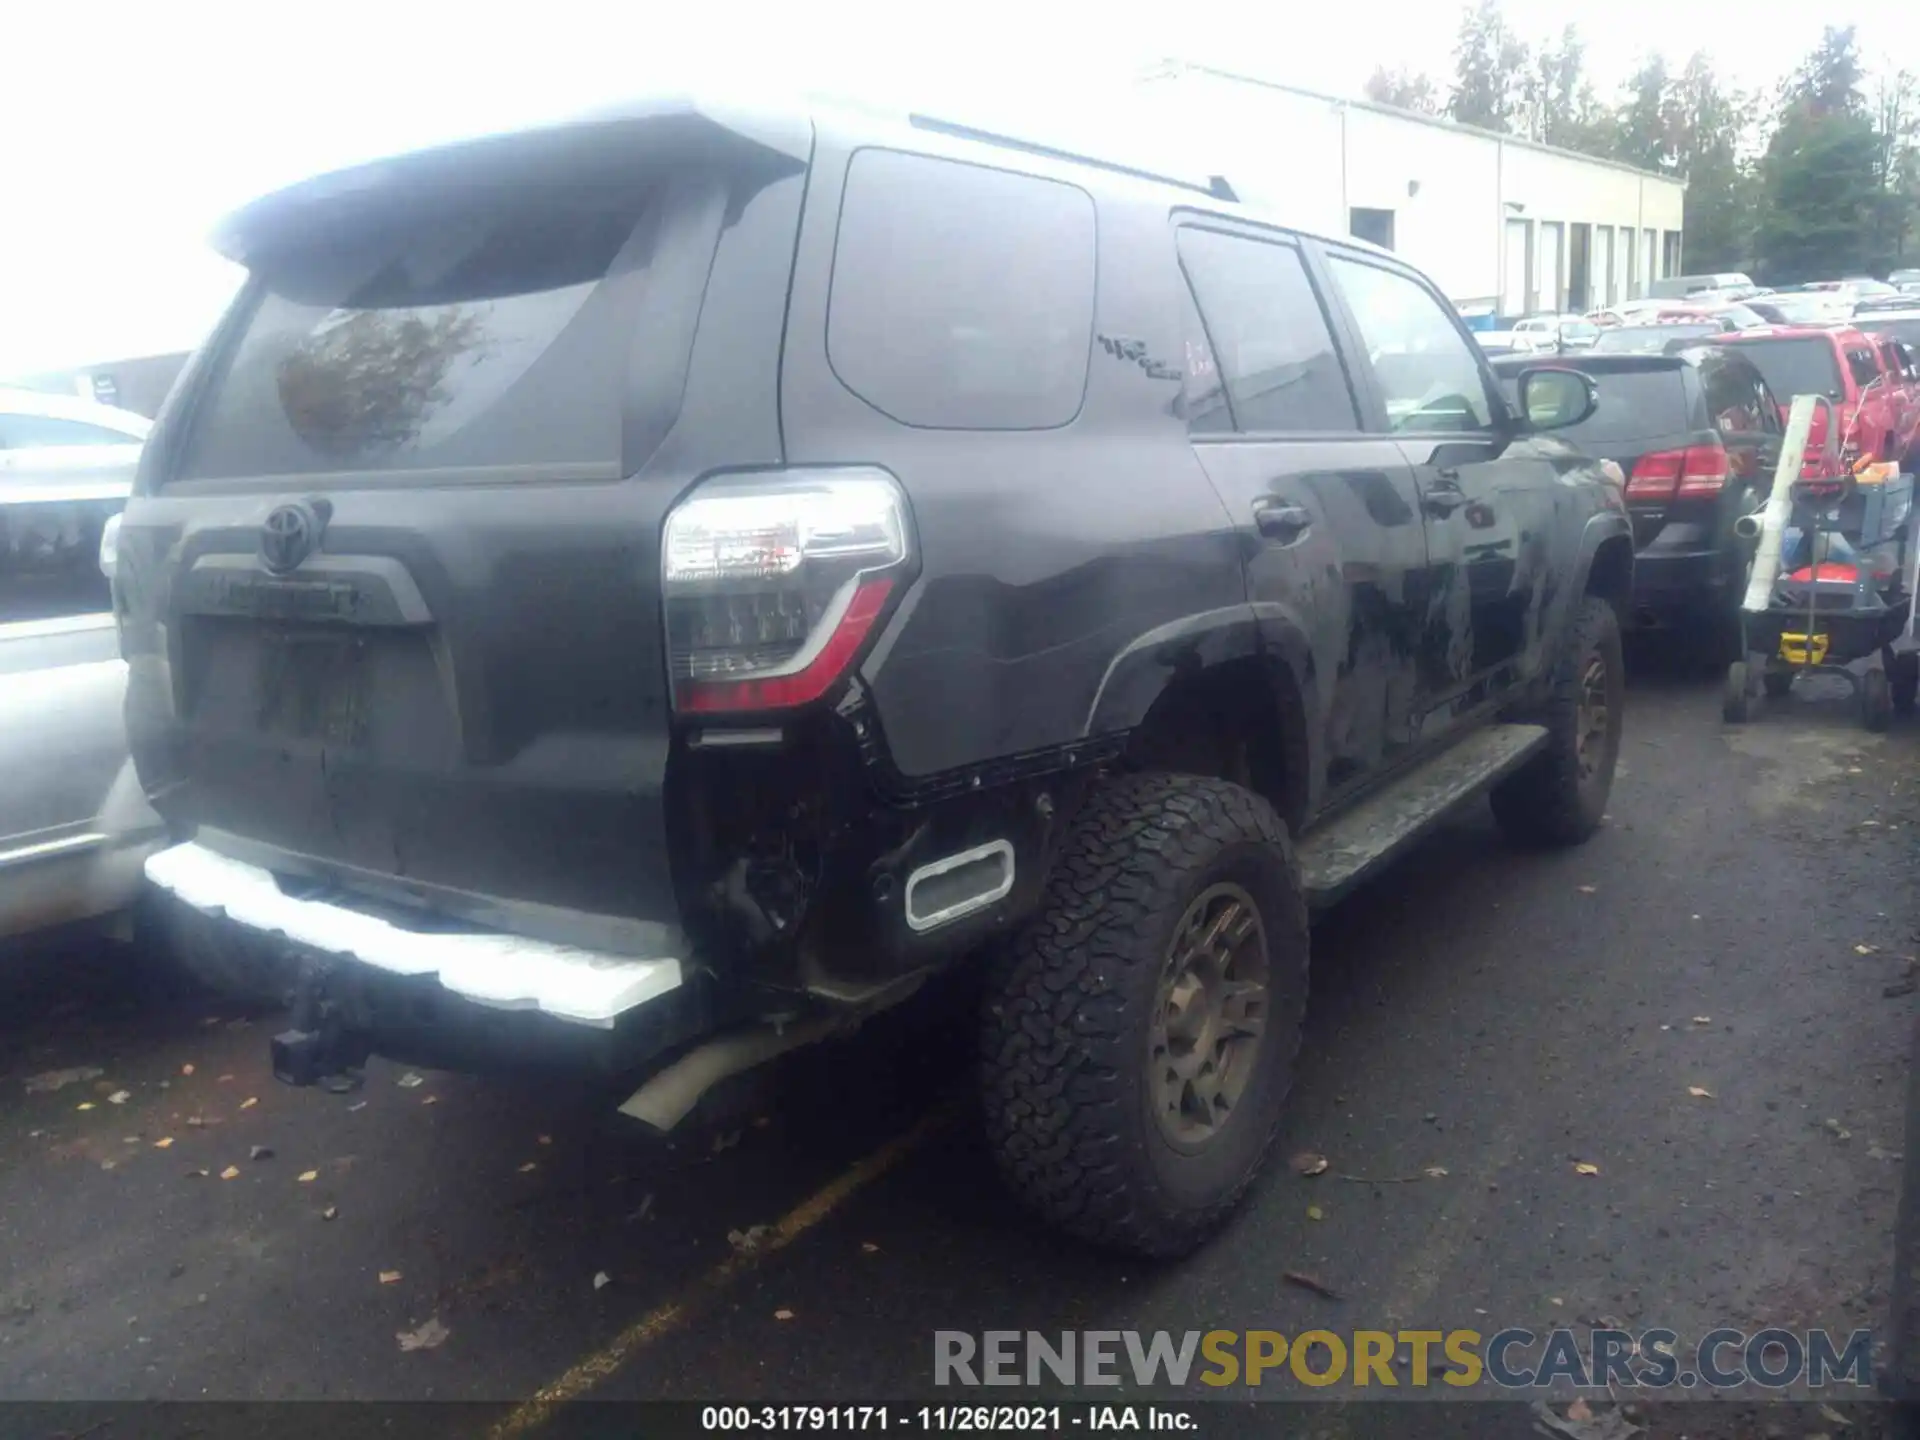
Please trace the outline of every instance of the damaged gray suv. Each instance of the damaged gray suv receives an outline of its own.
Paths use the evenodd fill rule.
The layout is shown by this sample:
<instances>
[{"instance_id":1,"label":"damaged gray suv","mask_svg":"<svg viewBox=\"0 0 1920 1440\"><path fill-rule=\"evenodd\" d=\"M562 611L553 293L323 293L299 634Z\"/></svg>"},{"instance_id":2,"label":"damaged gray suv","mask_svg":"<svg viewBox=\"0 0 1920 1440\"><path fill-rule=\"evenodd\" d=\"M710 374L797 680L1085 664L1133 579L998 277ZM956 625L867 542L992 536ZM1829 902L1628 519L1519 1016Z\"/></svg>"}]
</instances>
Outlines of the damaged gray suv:
<instances>
[{"instance_id":1,"label":"damaged gray suv","mask_svg":"<svg viewBox=\"0 0 1920 1440\"><path fill-rule=\"evenodd\" d=\"M179 384L149 443L119 534L116 584L136 766L174 842L147 862L188 962L213 985L290 1004L273 1063L285 1081L347 1086L370 1054L466 1069L560 1066L632 1082L626 1111L665 1131L715 1082L889 1008L945 967L986 964L980 1055L986 1129L1007 1180L1046 1219L1094 1243L1156 1255L1191 1249L1229 1214L1269 1148L1300 1042L1312 907L1343 893L1458 802L1489 793L1502 825L1528 843L1574 844L1599 824L1619 746L1623 696L1616 612L1631 592L1632 540L1617 491L1551 431L1592 413L1592 382L1547 365L1517 377L1511 405L1451 308L1423 277L1381 250L1260 223L1217 181L1188 184L923 119L729 113L668 103L441 148L322 177L253 203L221 235L251 279Z\"/></svg>"}]
</instances>

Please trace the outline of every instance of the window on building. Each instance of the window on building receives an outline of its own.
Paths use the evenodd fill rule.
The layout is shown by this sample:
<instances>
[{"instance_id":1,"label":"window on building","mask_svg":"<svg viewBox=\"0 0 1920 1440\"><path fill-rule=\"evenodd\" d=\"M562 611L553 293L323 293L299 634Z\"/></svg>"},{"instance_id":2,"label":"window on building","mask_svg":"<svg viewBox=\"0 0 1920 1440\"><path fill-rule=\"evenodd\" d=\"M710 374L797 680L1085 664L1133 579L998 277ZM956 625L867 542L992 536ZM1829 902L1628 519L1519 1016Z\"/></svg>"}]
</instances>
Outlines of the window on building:
<instances>
[{"instance_id":1,"label":"window on building","mask_svg":"<svg viewBox=\"0 0 1920 1440\"><path fill-rule=\"evenodd\" d=\"M1183 227L1178 240L1180 257L1196 296L1214 358L1225 381L1234 422L1240 431L1262 433L1338 432L1358 430L1357 409L1324 312L1296 245Z\"/></svg>"},{"instance_id":2,"label":"window on building","mask_svg":"<svg viewBox=\"0 0 1920 1440\"><path fill-rule=\"evenodd\" d=\"M1360 207L1351 207L1349 231L1354 237L1390 250L1394 248L1395 214L1394 210Z\"/></svg>"},{"instance_id":3,"label":"window on building","mask_svg":"<svg viewBox=\"0 0 1920 1440\"><path fill-rule=\"evenodd\" d=\"M1662 274L1671 276L1681 273L1682 261L1682 232L1673 230L1664 231L1662 253Z\"/></svg>"}]
</instances>

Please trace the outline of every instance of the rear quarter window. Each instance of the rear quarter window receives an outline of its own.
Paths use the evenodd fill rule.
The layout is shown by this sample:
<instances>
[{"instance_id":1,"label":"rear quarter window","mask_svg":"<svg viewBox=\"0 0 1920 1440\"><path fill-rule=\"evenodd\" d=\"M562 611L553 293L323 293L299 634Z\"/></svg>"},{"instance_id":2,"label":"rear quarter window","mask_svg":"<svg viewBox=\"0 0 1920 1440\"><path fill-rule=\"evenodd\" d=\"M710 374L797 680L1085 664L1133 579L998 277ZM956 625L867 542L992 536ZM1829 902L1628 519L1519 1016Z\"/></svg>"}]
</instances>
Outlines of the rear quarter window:
<instances>
[{"instance_id":1,"label":"rear quarter window","mask_svg":"<svg viewBox=\"0 0 1920 1440\"><path fill-rule=\"evenodd\" d=\"M881 413L912 427L974 430L1053 429L1073 421L1084 399L1092 337L1096 272L1096 214L1089 194L1070 184L953 161L880 149L863 149L850 162L835 246L827 328L828 360L842 384Z\"/></svg>"}]
</instances>

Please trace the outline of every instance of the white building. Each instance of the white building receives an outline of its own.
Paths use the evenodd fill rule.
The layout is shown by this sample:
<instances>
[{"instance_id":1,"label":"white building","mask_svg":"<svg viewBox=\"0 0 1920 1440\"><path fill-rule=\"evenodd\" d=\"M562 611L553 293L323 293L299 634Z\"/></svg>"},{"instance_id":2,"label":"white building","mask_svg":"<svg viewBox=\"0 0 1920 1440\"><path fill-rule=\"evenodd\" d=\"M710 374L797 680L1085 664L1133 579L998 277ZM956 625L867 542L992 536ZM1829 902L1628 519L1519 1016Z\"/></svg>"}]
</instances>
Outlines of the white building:
<instances>
[{"instance_id":1,"label":"white building","mask_svg":"<svg viewBox=\"0 0 1920 1440\"><path fill-rule=\"evenodd\" d=\"M1681 272L1683 183L1622 165L1361 101L1352 101L1179 62L1155 71L1137 86L1147 105L1137 118L1153 134L1156 151L1172 145L1184 170L1225 176L1243 200L1290 222L1326 233L1350 233L1391 248L1425 271L1461 306L1491 305L1508 317L1536 311L1579 311L1644 295L1650 280Z\"/></svg>"}]
</instances>

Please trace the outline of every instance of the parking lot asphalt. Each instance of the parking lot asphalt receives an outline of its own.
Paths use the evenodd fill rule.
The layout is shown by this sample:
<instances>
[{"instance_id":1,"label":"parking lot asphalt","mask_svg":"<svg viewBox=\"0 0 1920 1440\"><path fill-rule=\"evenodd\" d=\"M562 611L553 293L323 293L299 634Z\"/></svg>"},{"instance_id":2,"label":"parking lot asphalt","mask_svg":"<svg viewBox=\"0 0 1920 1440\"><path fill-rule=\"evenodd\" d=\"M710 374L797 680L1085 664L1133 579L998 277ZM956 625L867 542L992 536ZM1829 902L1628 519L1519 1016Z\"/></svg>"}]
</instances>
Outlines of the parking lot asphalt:
<instances>
[{"instance_id":1,"label":"parking lot asphalt","mask_svg":"<svg viewBox=\"0 0 1920 1440\"><path fill-rule=\"evenodd\" d=\"M873 1399L930 1393L934 1330L1436 1328L1619 1322L1697 1335L1717 1325L1857 1328L1882 1323L1896 1192L1917 924L1912 869L1920 820L1920 727L1870 736L1833 692L1772 705L1743 730L1722 727L1716 685L1656 656L1637 673L1609 823L1584 849L1545 856L1508 849L1478 806L1315 927L1315 992L1299 1080L1273 1168L1229 1231L1191 1260L1163 1267L1091 1255L1028 1224L998 1192L967 1109L967 1016L947 1019L938 1004L790 1064L763 1113L737 1131L643 1141L565 1087L527 1087L374 1063L359 1094L279 1087L265 1063L273 1020L204 1001L157 1003L128 980L139 955L99 941L13 956L0 988L0 1394L12 1399L479 1399L511 1402L506 1431L533 1432L553 1401L576 1398ZM1326 1155L1326 1173L1302 1178L1285 1161L1300 1150Z\"/></svg>"}]
</instances>

